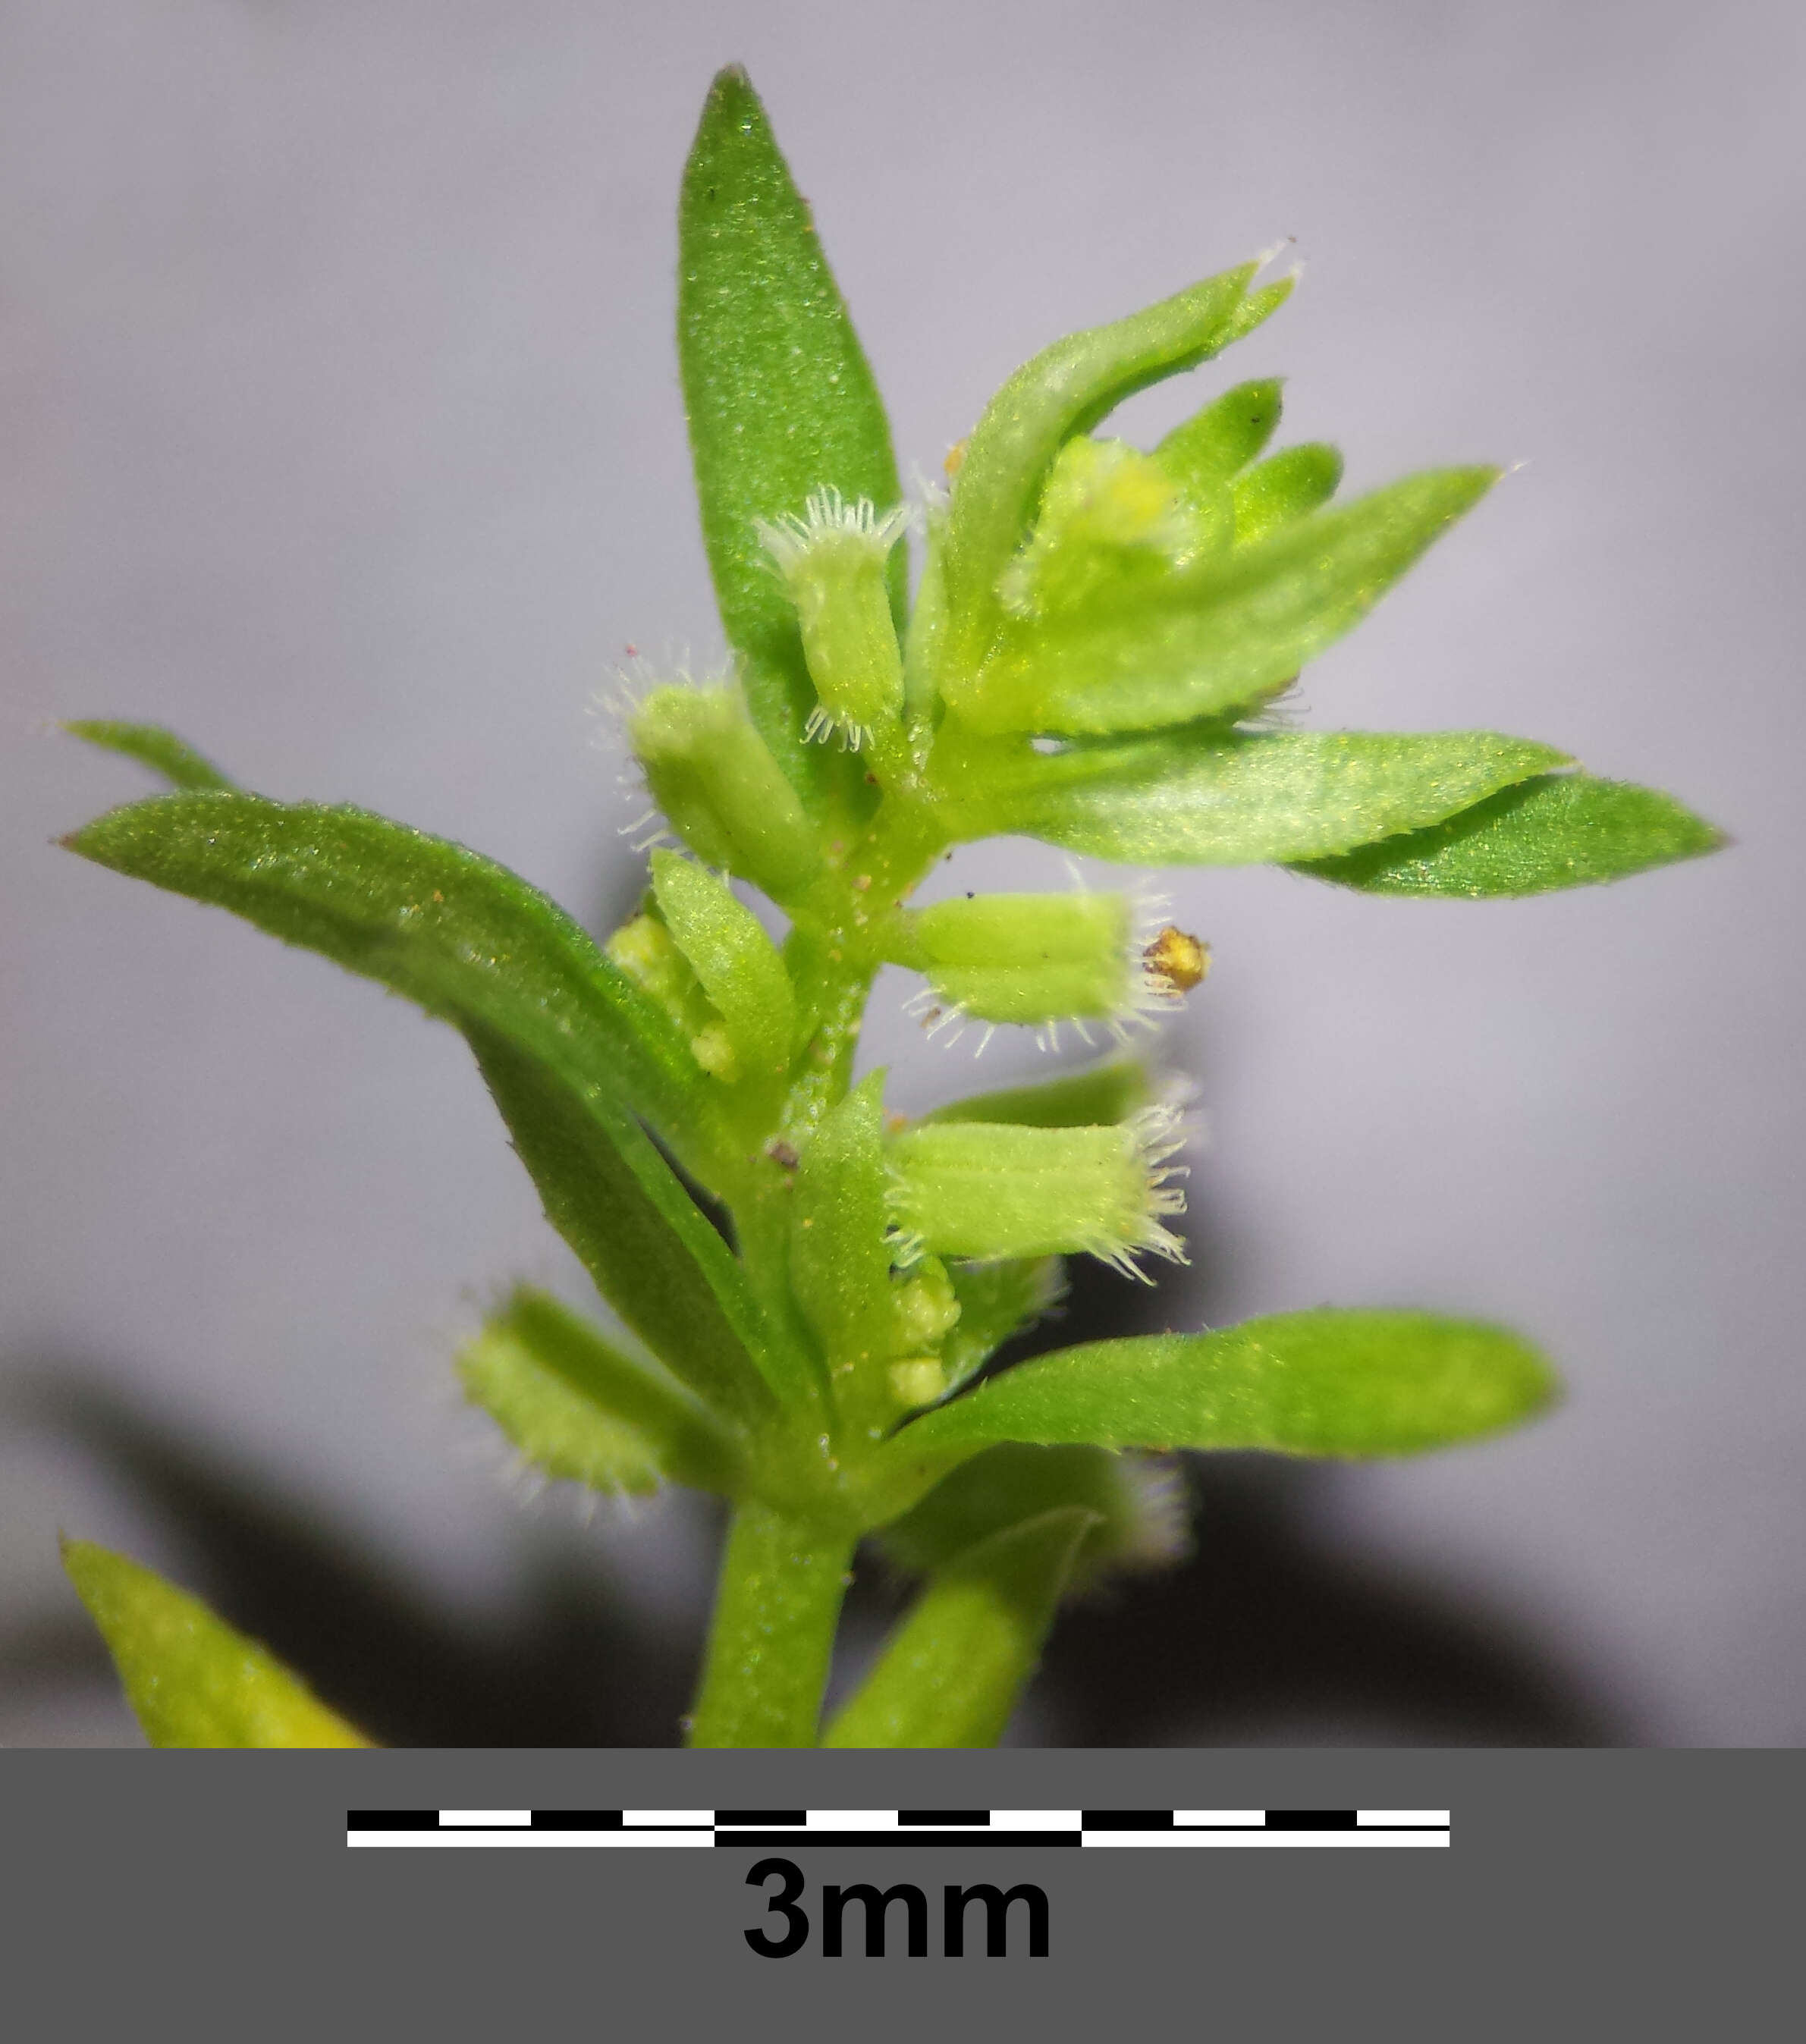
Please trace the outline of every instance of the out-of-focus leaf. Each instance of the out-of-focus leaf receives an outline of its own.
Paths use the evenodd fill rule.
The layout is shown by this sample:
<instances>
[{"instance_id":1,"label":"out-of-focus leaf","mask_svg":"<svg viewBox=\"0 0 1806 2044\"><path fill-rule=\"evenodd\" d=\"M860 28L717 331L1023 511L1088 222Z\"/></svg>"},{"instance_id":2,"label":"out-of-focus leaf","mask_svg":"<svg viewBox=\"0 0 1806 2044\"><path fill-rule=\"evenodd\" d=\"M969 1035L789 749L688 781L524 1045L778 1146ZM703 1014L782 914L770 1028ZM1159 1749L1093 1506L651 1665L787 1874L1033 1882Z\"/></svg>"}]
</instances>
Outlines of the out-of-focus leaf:
<instances>
[{"instance_id":1,"label":"out-of-focus leaf","mask_svg":"<svg viewBox=\"0 0 1806 2044\"><path fill-rule=\"evenodd\" d=\"M107 1642L133 1708L152 1746L183 1748L343 1748L368 1746L371 1742L316 1699L302 1681L260 1646L228 1626L198 1600L125 1557L88 1543L64 1540L62 1556L72 1582Z\"/></svg>"},{"instance_id":2,"label":"out-of-focus leaf","mask_svg":"<svg viewBox=\"0 0 1806 2044\"><path fill-rule=\"evenodd\" d=\"M1216 1334L1143 1337L1082 1345L1022 1364L906 1427L893 1445L911 1455L1000 1440L1159 1448L1258 1449L1327 1458L1404 1454L1488 1434L1526 1419L1550 1401L1556 1385L1545 1359L1518 1336L1498 1327L1407 1311L1319 1309L1256 1320Z\"/></svg>"},{"instance_id":3,"label":"out-of-focus leaf","mask_svg":"<svg viewBox=\"0 0 1806 2044\"><path fill-rule=\"evenodd\" d=\"M1006 1340L1029 1327L1055 1306L1064 1293L1063 1265L1058 1257L954 1263L947 1268L961 1312L942 1345L942 1363L947 1389L955 1388L970 1377Z\"/></svg>"},{"instance_id":4,"label":"out-of-focus leaf","mask_svg":"<svg viewBox=\"0 0 1806 2044\"><path fill-rule=\"evenodd\" d=\"M1097 1515L1073 1569L1075 1586L1109 1569L1143 1569L1170 1562L1186 1551L1187 1532L1182 1481L1173 1462L1086 1446L1037 1447L1005 1443L985 1450L951 1472L908 1512L882 1529L878 1537L887 1558L903 1569L924 1573L942 1569L982 1540L1050 1510L1077 1506Z\"/></svg>"},{"instance_id":5,"label":"out-of-focus leaf","mask_svg":"<svg viewBox=\"0 0 1806 2044\"><path fill-rule=\"evenodd\" d=\"M1350 631L1439 535L1489 488L1497 470L1467 467L1428 472L1285 526L1258 543L1177 571L1151 589L1139 576L1101 583L1084 601L1044 619L1006 620L982 666L947 675L947 701L978 731L1104 735L1247 712L1286 686L1305 663Z\"/></svg>"},{"instance_id":6,"label":"out-of-focus leaf","mask_svg":"<svg viewBox=\"0 0 1806 2044\"><path fill-rule=\"evenodd\" d=\"M1036 1667L1062 1589L1093 1519L1081 1507L1050 1512L1004 1531L965 1551L933 1577L897 1628L866 1681L831 1723L822 1743L836 1748L943 1748L995 1745Z\"/></svg>"},{"instance_id":7,"label":"out-of-focus leaf","mask_svg":"<svg viewBox=\"0 0 1806 2044\"><path fill-rule=\"evenodd\" d=\"M989 1092L947 1103L920 1118L931 1122L962 1121L1024 1124L1047 1127L1089 1126L1121 1121L1150 1102L1153 1094L1147 1071L1139 1058L1118 1055L1042 1083Z\"/></svg>"},{"instance_id":8,"label":"out-of-focus leaf","mask_svg":"<svg viewBox=\"0 0 1806 2044\"><path fill-rule=\"evenodd\" d=\"M667 1479L700 1489L732 1491L738 1473L736 1450L707 1410L658 1366L628 1356L585 1320L548 1294L523 1285L459 1351L456 1366L467 1397L491 1415L526 1459L555 1478L575 1481L603 1493L650 1493Z\"/></svg>"},{"instance_id":9,"label":"out-of-focus leaf","mask_svg":"<svg viewBox=\"0 0 1806 2044\"><path fill-rule=\"evenodd\" d=\"M1335 853L1442 821L1503 789L1567 764L1566 755L1548 745L1489 732L1404 734L1230 732L1195 728L1157 737L1076 747L1062 754L1029 753L996 794L992 828L1039 837L1070 851L1128 863L1228 865L1293 861Z\"/></svg>"},{"instance_id":10,"label":"out-of-focus leaf","mask_svg":"<svg viewBox=\"0 0 1806 2044\"><path fill-rule=\"evenodd\" d=\"M651 861L653 886L660 912L674 942L691 964L709 999L722 1017L730 1039L748 1071L770 1080L781 1075L789 1062L796 1024L792 988L780 955L755 916L735 898L724 883L688 859L668 851L654 851Z\"/></svg>"},{"instance_id":11,"label":"out-of-focus leaf","mask_svg":"<svg viewBox=\"0 0 1806 2044\"><path fill-rule=\"evenodd\" d=\"M1723 833L1666 794L1640 786L1573 773L1527 780L1430 827L1297 867L1314 877L1374 893L1468 898L1511 897L1606 882L1710 852L1727 842Z\"/></svg>"},{"instance_id":12,"label":"out-of-focus leaf","mask_svg":"<svg viewBox=\"0 0 1806 2044\"><path fill-rule=\"evenodd\" d=\"M1325 443L1307 443L1289 448L1262 462L1236 478L1232 487L1235 544L1251 545L1329 501L1341 479L1344 467L1339 451Z\"/></svg>"},{"instance_id":13,"label":"out-of-focus leaf","mask_svg":"<svg viewBox=\"0 0 1806 2044\"><path fill-rule=\"evenodd\" d=\"M157 772L176 790L188 791L232 790L236 785L214 765L177 735L160 726L109 720L67 720L61 728L68 733L98 747L130 758Z\"/></svg>"},{"instance_id":14,"label":"out-of-focus leaf","mask_svg":"<svg viewBox=\"0 0 1806 2044\"><path fill-rule=\"evenodd\" d=\"M1028 532L1050 468L1064 442L1094 426L1126 398L1152 382L1197 365L1251 331L1285 299L1289 282L1249 291L1258 264L1247 263L1218 275L1124 319L1066 337L1037 355L1010 378L992 400L965 447L948 513L942 567L950 626L943 667L949 681L974 670L982 658L997 616L998 578Z\"/></svg>"},{"instance_id":15,"label":"out-of-focus leaf","mask_svg":"<svg viewBox=\"0 0 1806 2044\"><path fill-rule=\"evenodd\" d=\"M705 544L728 638L744 659L743 676L755 724L794 785L817 809L831 793L843 802L863 799L862 768L847 755L805 744L802 732L816 697L804 660L796 611L756 532L757 523L801 513L809 494L828 488L888 509L901 497L886 415L868 363L820 244L809 206L798 193L746 73L734 66L714 79L684 175L679 209L678 353ZM906 565L900 548L891 562L891 595L899 625L902 622Z\"/></svg>"}]
</instances>

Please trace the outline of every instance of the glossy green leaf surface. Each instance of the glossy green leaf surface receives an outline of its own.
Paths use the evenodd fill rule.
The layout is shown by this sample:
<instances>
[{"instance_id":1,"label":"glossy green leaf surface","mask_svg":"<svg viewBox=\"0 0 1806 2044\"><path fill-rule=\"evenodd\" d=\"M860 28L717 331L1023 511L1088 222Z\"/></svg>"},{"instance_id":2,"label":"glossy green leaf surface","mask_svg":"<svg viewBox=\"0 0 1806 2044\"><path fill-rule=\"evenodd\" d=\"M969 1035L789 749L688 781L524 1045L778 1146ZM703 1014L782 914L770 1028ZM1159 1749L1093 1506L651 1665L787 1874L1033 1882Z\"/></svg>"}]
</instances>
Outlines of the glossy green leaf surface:
<instances>
[{"instance_id":1,"label":"glossy green leaf surface","mask_svg":"<svg viewBox=\"0 0 1806 2044\"><path fill-rule=\"evenodd\" d=\"M1070 851L1131 863L1234 865L1315 859L1438 823L1509 786L1568 763L1565 755L1550 746L1493 733L1231 732L1194 728L1161 737L1077 747L1063 754L1030 755L1001 801L1000 828L1039 838Z\"/></svg>"},{"instance_id":2,"label":"glossy green leaf surface","mask_svg":"<svg viewBox=\"0 0 1806 2044\"><path fill-rule=\"evenodd\" d=\"M788 1066L797 1023L792 990L782 959L756 917L735 897L724 883L692 861L661 850L651 855L654 893L672 938L692 966L708 998L722 1017L729 1036L748 1074L774 1082Z\"/></svg>"},{"instance_id":3,"label":"glossy green leaf surface","mask_svg":"<svg viewBox=\"0 0 1806 2044\"><path fill-rule=\"evenodd\" d=\"M1320 1309L1255 1320L1215 1334L1151 1336L1082 1345L1019 1366L909 1426L897 1444L915 1451L1004 1440L1159 1448L1260 1449L1296 1454L1349 1458L1407 1454L1481 1436L1527 1418L1550 1402L1556 1386L1546 1361L1518 1335L1495 1327L1406 1311Z\"/></svg>"},{"instance_id":4,"label":"glossy green leaf surface","mask_svg":"<svg viewBox=\"0 0 1806 2044\"><path fill-rule=\"evenodd\" d=\"M574 1481L604 1493L648 1493L667 1480L706 1489L732 1490L736 1473L736 1454L726 1434L704 1408L656 1366L628 1355L584 1320L547 1293L522 1286L459 1351L456 1366L467 1396L490 1414L526 1460L555 1478Z\"/></svg>"},{"instance_id":5,"label":"glossy green leaf surface","mask_svg":"<svg viewBox=\"0 0 1806 2044\"><path fill-rule=\"evenodd\" d=\"M66 721L62 727L67 732L93 745L133 759L158 773L175 790L187 791L231 790L236 785L194 748L164 727L118 721L84 720Z\"/></svg>"},{"instance_id":6,"label":"glossy green leaf surface","mask_svg":"<svg viewBox=\"0 0 1806 2044\"><path fill-rule=\"evenodd\" d=\"M1064 442L1089 430L1135 391L1205 360L1251 330L1282 302L1290 286L1284 283L1250 292L1257 264L1225 271L1135 314L1057 341L1014 373L991 401L965 447L948 515L941 572L951 623L945 665L950 680L969 671L982 659L997 616L996 584L1032 524L1047 473Z\"/></svg>"},{"instance_id":7,"label":"glossy green leaf surface","mask_svg":"<svg viewBox=\"0 0 1806 2044\"><path fill-rule=\"evenodd\" d=\"M812 215L775 144L764 110L744 71L732 67L714 80L684 175L679 209L678 352L705 541L728 638L743 657L744 683L755 723L794 785L817 805L834 789L844 799L862 785L859 767L840 754L804 743L804 724L816 701L804 659L796 613L756 532L757 523L801 513L809 493L828 488L887 510L901 498L886 418L873 376L819 242ZM900 548L891 565L893 601L901 621L905 564Z\"/></svg>"},{"instance_id":8,"label":"glossy green leaf surface","mask_svg":"<svg viewBox=\"0 0 1806 2044\"><path fill-rule=\"evenodd\" d=\"M1664 793L1574 773L1527 780L1431 828L1297 867L1314 877L1374 893L1477 899L1518 897L1607 882L1711 852L1727 842L1723 833Z\"/></svg>"},{"instance_id":9,"label":"glossy green leaf surface","mask_svg":"<svg viewBox=\"0 0 1806 2044\"><path fill-rule=\"evenodd\" d=\"M1151 590L1138 576L1101 586L1083 602L1045 619L1007 620L983 667L967 676L948 677L948 701L977 731L1104 735L1247 712L1289 685L1304 664L1350 631L1448 526L1484 495L1499 471L1468 467L1427 472L1282 527L1262 540L1174 573Z\"/></svg>"},{"instance_id":10,"label":"glossy green leaf surface","mask_svg":"<svg viewBox=\"0 0 1806 2044\"><path fill-rule=\"evenodd\" d=\"M198 1600L128 1558L86 1542L63 1542L64 1566L113 1655L130 1704L152 1746L167 1748L342 1748L367 1746L371 1742L317 1700L301 1680L259 1646L229 1626Z\"/></svg>"},{"instance_id":11,"label":"glossy green leaf surface","mask_svg":"<svg viewBox=\"0 0 1806 2044\"><path fill-rule=\"evenodd\" d=\"M1032 1676L1073 1563L1093 1520L1091 1513L1074 1507L1053 1511L1001 1532L966 1551L936 1574L901 1623L863 1685L831 1723L822 1743L836 1748L944 1748L989 1746L1000 1739L1024 1685Z\"/></svg>"}]
</instances>

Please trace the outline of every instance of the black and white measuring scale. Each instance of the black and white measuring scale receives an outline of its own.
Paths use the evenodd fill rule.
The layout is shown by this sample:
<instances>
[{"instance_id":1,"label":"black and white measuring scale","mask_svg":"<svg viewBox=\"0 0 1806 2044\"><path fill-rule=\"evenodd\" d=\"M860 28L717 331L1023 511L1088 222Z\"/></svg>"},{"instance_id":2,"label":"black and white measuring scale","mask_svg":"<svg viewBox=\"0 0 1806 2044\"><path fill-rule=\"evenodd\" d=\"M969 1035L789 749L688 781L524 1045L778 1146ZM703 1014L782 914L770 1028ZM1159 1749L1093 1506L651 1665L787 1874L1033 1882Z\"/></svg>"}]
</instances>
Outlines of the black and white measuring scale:
<instances>
[{"instance_id":1,"label":"black and white measuring scale","mask_svg":"<svg viewBox=\"0 0 1806 2044\"><path fill-rule=\"evenodd\" d=\"M1447 1847L1451 1842L1451 1812L1381 1810L371 1810L348 1812L347 1842L350 1847L636 1849L732 1847L765 1850L820 1846L1070 1848L1332 1848Z\"/></svg>"}]
</instances>

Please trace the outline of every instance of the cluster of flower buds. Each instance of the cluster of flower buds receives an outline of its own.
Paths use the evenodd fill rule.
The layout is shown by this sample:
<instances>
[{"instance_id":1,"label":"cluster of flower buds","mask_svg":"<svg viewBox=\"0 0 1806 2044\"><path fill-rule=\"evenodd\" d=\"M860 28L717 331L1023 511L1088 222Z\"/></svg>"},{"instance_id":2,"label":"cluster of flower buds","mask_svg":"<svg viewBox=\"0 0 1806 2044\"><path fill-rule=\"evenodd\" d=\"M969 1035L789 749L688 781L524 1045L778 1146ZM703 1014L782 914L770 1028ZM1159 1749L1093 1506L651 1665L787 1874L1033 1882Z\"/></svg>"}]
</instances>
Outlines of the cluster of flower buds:
<instances>
[{"instance_id":1,"label":"cluster of flower buds","mask_svg":"<svg viewBox=\"0 0 1806 2044\"><path fill-rule=\"evenodd\" d=\"M947 843L1019 828L1025 800L1115 771L1123 751L1225 734L1291 682L1303 660L1347 630L1491 478L1491 471L1444 471L1332 510L1340 458L1319 444L1265 453L1281 412L1277 381L1247 381L1223 393L1147 452L1091 429L1128 389L1206 358L1255 327L1287 294L1289 281L1258 290L1248 263L1118 324L1057 344L1010 379L950 466L951 495L927 506L921 586L909 612L895 550L913 520L908 509L822 486L712 541L750 620L740 674L712 686L655 689L631 712L631 739L655 807L701 862L763 889L796 926L782 952L721 878L669 851L655 853L650 897L609 951L676 1026L696 1065L746 1130L769 1129L773 1101L790 1097L779 1138L756 1137L790 1204L790 1282L843 1408L870 1433L942 1397L1047 1300L1059 1256L1082 1252L1138 1276L1143 1256L1180 1257L1179 1125L1146 1084L1053 1085L1003 1112L981 1101L904 1127L885 1122L881 1079L804 1083L811 1062L833 1064L833 1013L856 1009L881 962L913 970L929 1033L1019 1024L1054 1044L1062 1026L1115 1035L1170 1011L1207 970L1205 947L1124 891L970 895L914 906L909 897ZM881 843L887 816L909 855ZM807 743L837 736L832 759Z\"/></svg>"}]
</instances>

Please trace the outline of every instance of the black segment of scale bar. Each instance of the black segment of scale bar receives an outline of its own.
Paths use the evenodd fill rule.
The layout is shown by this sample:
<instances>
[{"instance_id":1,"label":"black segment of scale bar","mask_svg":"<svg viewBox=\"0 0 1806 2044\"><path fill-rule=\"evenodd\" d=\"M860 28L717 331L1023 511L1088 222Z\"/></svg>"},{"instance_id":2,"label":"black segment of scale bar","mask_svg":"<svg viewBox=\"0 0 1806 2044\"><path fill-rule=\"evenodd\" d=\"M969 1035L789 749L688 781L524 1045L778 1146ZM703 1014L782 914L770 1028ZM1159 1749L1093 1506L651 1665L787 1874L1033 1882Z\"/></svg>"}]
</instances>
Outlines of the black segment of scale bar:
<instances>
[{"instance_id":1,"label":"black segment of scale bar","mask_svg":"<svg viewBox=\"0 0 1806 2044\"><path fill-rule=\"evenodd\" d=\"M1173 1810L1085 1810L1082 1814L1082 1827L1089 1831L1168 1831L1175 1827Z\"/></svg>"},{"instance_id":2,"label":"black segment of scale bar","mask_svg":"<svg viewBox=\"0 0 1806 2044\"><path fill-rule=\"evenodd\" d=\"M726 1826L763 1827L804 1827L807 1821L807 1812L798 1810L720 1810L714 1812L717 1827Z\"/></svg>"},{"instance_id":3,"label":"black segment of scale bar","mask_svg":"<svg viewBox=\"0 0 1806 2044\"><path fill-rule=\"evenodd\" d=\"M719 1831L714 1836L716 1846L761 1850L827 1846L839 1847L893 1846L1078 1847L1082 1843L1079 1831L1003 1831L993 1828L947 1829L902 1828L836 1831L818 1828L805 1832Z\"/></svg>"},{"instance_id":4,"label":"black segment of scale bar","mask_svg":"<svg viewBox=\"0 0 1806 2044\"><path fill-rule=\"evenodd\" d=\"M439 1828L438 1811L353 1811L347 1812L348 1830L390 1831L398 1831L435 1830Z\"/></svg>"},{"instance_id":5,"label":"black segment of scale bar","mask_svg":"<svg viewBox=\"0 0 1806 2044\"><path fill-rule=\"evenodd\" d=\"M897 1813L899 1827L989 1827L992 1820L989 1810L929 1810L921 1811L899 1810Z\"/></svg>"},{"instance_id":6,"label":"black segment of scale bar","mask_svg":"<svg viewBox=\"0 0 1806 2044\"><path fill-rule=\"evenodd\" d=\"M617 1830L624 1827L623 1812L617 1809L592 1811L574 1810L534 1810L531 1814L531 1828L541 1831L588 1831Z\"/></svg>"},{"instance_id":7,"label":"black segment of scale bar","mask_svg":"<svg viewBox=\"0 0 1806 2044\"><path fill-rule=\"evenodd\" d=\"M1354 1830L1357 1828L1357 1812L1352 1810L1316 1811L1269 1810L1265 1814L1265 1829L1300 1831L1329 1831Z\"/></svg>"}]
</instances>

